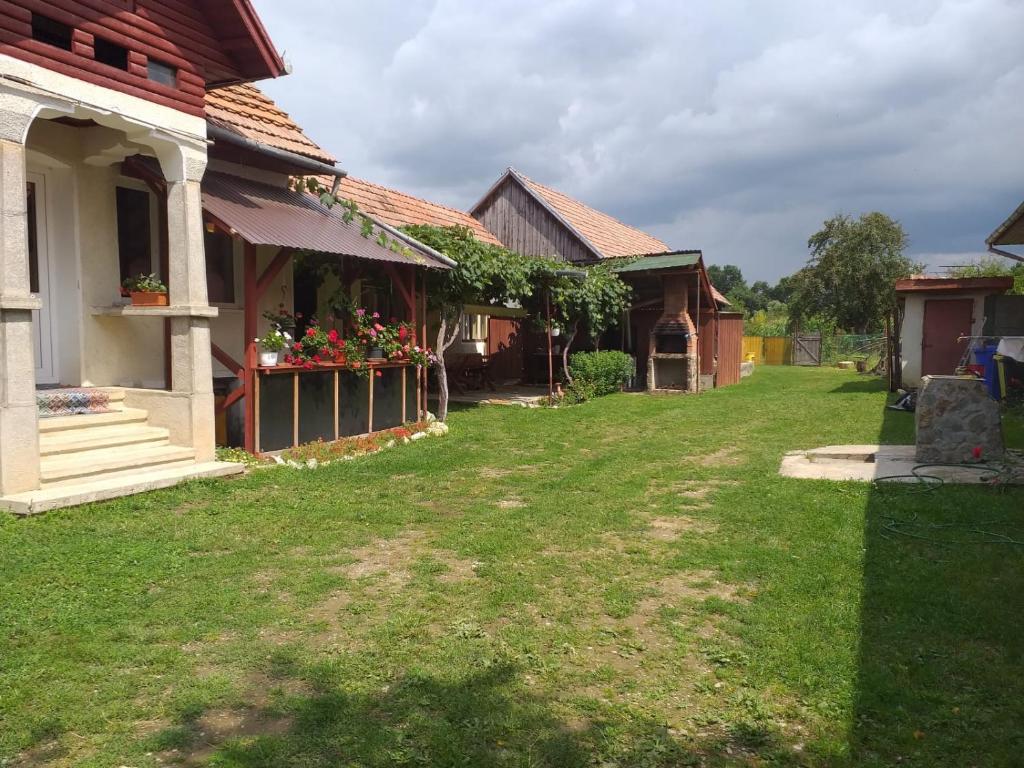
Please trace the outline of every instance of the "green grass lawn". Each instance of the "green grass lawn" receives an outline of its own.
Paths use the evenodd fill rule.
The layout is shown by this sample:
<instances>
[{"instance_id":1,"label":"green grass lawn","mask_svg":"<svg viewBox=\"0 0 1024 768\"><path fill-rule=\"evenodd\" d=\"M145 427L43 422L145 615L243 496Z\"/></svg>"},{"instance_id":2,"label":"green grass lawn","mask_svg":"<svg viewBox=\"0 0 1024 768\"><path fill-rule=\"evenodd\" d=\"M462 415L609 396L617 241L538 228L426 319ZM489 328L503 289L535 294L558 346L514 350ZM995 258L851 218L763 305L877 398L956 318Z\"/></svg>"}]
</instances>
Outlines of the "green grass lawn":
<instances>
[{"instance_id":1,"label":"green grass lawn","mask_svg":"<svg viewBox=\"0 0 1024 768\"><path fill-rule=\"evenodd\" d=\"M784 451L830 444L912 441L912 415L884 411L886 396L877 381L840 371L764 368L737 386L694 397L618 395L566 410L532 410L486 407L455 412L450 436L315 470L268 469L235 481L203 483L25 520L0 517L0 765L425 766L1012 766L1024 752L1024 546L972 543L982 528L1024 541L1024 490L949 487L933 492L779 478L776 471ZM916 538L891 533L891 520L913 520Z\"/></svg>"}]
</instances>

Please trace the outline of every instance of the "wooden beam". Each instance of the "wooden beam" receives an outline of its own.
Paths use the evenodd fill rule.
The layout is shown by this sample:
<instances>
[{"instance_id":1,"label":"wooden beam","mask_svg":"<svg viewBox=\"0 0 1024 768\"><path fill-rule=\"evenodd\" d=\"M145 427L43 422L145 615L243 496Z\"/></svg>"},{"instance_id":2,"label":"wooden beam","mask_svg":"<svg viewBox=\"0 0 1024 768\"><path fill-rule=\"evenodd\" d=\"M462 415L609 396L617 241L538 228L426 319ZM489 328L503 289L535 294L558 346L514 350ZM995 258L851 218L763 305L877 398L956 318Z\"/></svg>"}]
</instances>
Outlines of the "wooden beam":
<instances>
[{"instance_id":1,"label":"wooden beam","mask_svg":"<svg viewBox=\"0 0 1024 768\"><path fill-rule=\"evenodd\" d=\"M243 387L246 394L246 403L244 423L244 446L247 451L256 452L257 444L255 431L256 411L255 398L247 396L254 390L256 373L256 345L254 340L258 332L257 258L256 246L246 241L244 248L244 311L243 325L245 357Z\"/></svg>"},{"instance_id":2,"label":"wooden beam","mask_svg":"<svg viewBox=\"0 0 1024 768\"><path fill-rule=\"evenodd\" d=\"M376 376L376 371L371 367L369 381L368 408L368 433L373 433L374 399L374 383Z\"/></svg>"},{"instance_id":3,"label":"wooden beam","mask_svg":"<svg viewBox=\"0 0 1024 768\"><path fill-rule=\"evenodd\" d=\"M227 353L215 343L211 342L211 350L213 357L233 373L240 379L244 379L245 367L236 361Z\"/></svg>"},{"instance_id":4,"label":"wooden beam","mask_svg":"<svg viewBox=\"0 0 1024 768\"><path fill-rule=\"evenodd\" d=\"M340 390L339 381L340 375L337 369L333 373L333 404L334 426L334 439L337 441L340 437Z\"/></svg>"},{"instance_id":5,"label":"wooden beam","mask_svg":"<svg viewBox=\"0 0 1024 768\"><path fill-rule=\"evenodd\" d=\"M408 317L415 319L416 308L415 301L412 294L406 285L395 265L389 262L384 262L384 266L386 271L390 277L392 282L399 290L406 304ZM415 274L412 279L415 280Z\"/></svg>"},{"instance_id":6,"label":"wooden beam","mask_svg":"<svg viewBox=\"0 0 1024 768\"><path fill-rule=\"evenodd\" d=\"M298 447L299 443L299 373L296 371L293 375L293 447Z\"/></svg>"},{"instance_id":7,"label":"wooden beam","mask_svg":"<svg viewBox=\"0 0 1024 768\"><path fill-rule=\"evenodd\" d=\"M239 387L230 392L215 410L219 413L227 411L234 403L245 397L245 391L243 387Z\"/></svg>"},{"instance_id":8,"label":"wooden beam","mask_svg":"<svg viewBox=\"0 0 1024 768\"><path fill-rule=\"evenodd\" d=\"M256 297L257 301L263 297L272 282L277 276L292 257L293 253L290 249L282 248L259 277L256 286Z\"/></svg>"}]
</instances>

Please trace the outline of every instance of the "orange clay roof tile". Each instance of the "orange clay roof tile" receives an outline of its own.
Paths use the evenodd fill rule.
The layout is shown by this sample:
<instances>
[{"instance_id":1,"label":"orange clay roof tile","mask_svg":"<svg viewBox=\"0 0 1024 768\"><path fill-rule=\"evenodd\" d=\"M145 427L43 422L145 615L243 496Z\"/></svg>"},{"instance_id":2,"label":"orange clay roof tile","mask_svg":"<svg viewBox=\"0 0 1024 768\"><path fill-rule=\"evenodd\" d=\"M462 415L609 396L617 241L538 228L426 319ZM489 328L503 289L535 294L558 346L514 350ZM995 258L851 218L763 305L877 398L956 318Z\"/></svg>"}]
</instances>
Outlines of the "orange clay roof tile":
<instances>
[{"instance_id":1,"label":"orange clay roof tile","mask_svg":"<svg viewBox=\"0 0 1024 768\"><path fill-rule=\"evenodd\" d=\"M361 210L391 226L415 225L422 224L440 226L461 226L470 228L478 240L495 245L502 245L481 223L468 214L453 208L421 199L402 192L353 177L344 177L338 193L340 197L353 200Z\"/></svg>"},{"instance_id":2,"label":"orange clay roof tile","mask_svg":"<svg viewBox=\"0 0 1024 768\"><path fill-rule=\"evenodd\" d=\"M590 207L558 191L530 179L517 171L512 171L533 193L540 197L561 216L598 251L603 258L609 258L663 253L671 250L666 243L644 232Z\"/></svg>"},{"instance_id":3,"label":"orange clay roof tile","mask_svg":"<svg viewBox=\"0 0 1024 768\"><path fill-rule=\"evenodd\" d=\"M307 137L293 120L270 99L257 88L251 85L245 84L216 89L207 92L206 99L207 120L221 127L236 132L247 138L265 145L302 155L329 164L337 162L334 157Z\"/></svg>"}]
</instances>

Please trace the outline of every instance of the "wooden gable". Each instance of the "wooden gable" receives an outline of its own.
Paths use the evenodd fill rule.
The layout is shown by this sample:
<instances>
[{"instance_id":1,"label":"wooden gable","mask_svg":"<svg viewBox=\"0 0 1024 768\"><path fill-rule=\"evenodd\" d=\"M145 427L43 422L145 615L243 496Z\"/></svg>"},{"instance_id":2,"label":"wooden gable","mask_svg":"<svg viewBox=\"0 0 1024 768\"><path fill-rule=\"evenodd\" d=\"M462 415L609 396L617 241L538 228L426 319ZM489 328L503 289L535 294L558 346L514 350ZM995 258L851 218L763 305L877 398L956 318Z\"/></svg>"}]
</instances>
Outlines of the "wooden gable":
<instances>
[{"instance_id":1,"label":"wooden gable","mask_svg":"<svg viewBox=\"0 0 1024 768\"><path fill-rule=\"evenodd\" d=\"M204 99L207 88L283 75L283 64L248 0L14 0L0 3L0 52L84 80L200 116L204 114Z\"/></svg>"},{"instance_id":2,"label":"wooden gable","mask_svg":"<svg viewBox=\"0 0 1024 768\"><path fill-rule=\"evenodd\" d=\"M568 262L585 263L596 261L600 256L585 243L567 223L521 184L510 172L492 188L470 213L508 249L527 256L554 257Z\"/></svg>"}]
</instances>

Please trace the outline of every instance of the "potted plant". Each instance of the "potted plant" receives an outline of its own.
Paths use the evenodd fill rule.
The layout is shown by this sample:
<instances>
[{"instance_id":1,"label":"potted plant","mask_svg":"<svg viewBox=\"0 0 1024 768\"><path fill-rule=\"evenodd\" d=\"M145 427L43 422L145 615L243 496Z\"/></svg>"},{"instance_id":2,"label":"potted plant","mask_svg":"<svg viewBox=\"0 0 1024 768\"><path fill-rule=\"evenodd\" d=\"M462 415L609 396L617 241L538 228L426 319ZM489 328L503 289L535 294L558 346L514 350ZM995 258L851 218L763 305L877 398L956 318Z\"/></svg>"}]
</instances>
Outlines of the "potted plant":
<instances>
[{"instance_id":1,"label":"potted plant","mask_svg":"<svg viewBox=\"0 0 1024 768\"><path fill-rule=\"evenodd\" d=\"M132 306L168 306L168 288L155 273L147 275L142 274L133 278L126 278L122 284L122 288L130 294Z\"/></svg>"},{"instance_id":2,"label":"potted plant","mask_svg":"<svg viewBox=\"0 0 1024 768\"><path fill-rule=\"evenodd\" d=\"M259 362L261 366L268 367L274 367L278 365L280 351L284 348L288 340L283 332L275 328L268 331L264 337L255 339L255 342L260 345L261 351L259 357Z\"/></svg>"}]
</instances>

